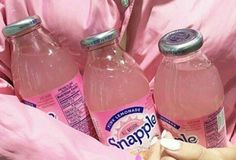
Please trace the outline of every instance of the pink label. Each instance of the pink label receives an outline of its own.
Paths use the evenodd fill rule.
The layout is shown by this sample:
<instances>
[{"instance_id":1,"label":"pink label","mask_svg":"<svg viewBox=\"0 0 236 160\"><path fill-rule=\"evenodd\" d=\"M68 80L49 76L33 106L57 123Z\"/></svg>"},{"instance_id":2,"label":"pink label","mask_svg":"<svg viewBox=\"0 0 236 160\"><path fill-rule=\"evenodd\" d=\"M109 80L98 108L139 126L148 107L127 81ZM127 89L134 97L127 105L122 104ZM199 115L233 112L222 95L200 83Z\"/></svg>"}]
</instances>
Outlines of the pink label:
<instances>
[{"instance_id":1,"label":"pink label","mask_svg":"<svg viewBox=\"0 0 236 160\"><path fill-rule=\"evenodd\" d=\"M90 112L95 125L100 141L105 144L109 145L135 153L146 149L150 146L150 142L154 136L160 135L159 127L156 116L152 96L153 95L149 94L144 97L130 104L110 110L102 112Z\"/></svg>"},{"instance_id":2,"label":"pink label","mask_svg":"<svg viewBox=\"0 0 236 160\"><path fill-rule=\"evenodd\" d=\"M224 108L220 107L217 111L207 116L206 116L199 118L186 121L187 120L176 120L172 119L172 120L165 116L159 114L159 119L160 117L162 127L167 130L171 132L175 138L176 139L186 142L191 143L198 143L208 148L218 147L222 147L226 146L226 129L225 125Z\"/></svg>"},{"instance_id":3,"label":"pink label","mask_svg":"<svg viewBox=\"0 0 236 160\"><path fill-rule=\"evenodd\" d=\"M44 93L41 95L36 96L28 98L24 98L24 103L34 107L38 108L54 118L59 120L80 131L90 135L96 137L96 133L92 123L92 121L87 108L85 104L84 99L82 85L82 79L80 73L78 73L73 79L63 85L48 92Z\"/></svg>"}]
</instances>

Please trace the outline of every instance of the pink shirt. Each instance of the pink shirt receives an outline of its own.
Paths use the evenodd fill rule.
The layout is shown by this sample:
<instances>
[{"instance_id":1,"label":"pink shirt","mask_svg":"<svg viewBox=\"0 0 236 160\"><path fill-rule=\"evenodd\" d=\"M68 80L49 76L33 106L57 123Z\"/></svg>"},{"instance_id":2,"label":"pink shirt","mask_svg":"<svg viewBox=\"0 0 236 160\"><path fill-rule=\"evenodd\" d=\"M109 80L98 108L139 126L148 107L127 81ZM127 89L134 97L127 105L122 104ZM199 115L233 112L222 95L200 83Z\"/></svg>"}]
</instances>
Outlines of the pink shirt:
<instances>
[{"instance_id":1,"label":"pink shirt","mask_svg":"<svg viewBox=\"0 0 236 160\"><path fill-rule=\"evenodd\" d=\"M236 143L236 136L233 136L236 120L236 46L236 40L235 36L236 32L236 11L234 6L236 6L236 0L229 0L225 1L219 0L180 0L176 1L170 0L160 0L156 1L150 0L141 1L137 0L134 6L130 5L129 8L122 7L119 0L114 1L112 0L103 1L91 0L71 0L70 2L60 0L56 1L42 0L0 0L0 28L2 28L7 24L30 15L38 14L42 19L44 27L48 29L59 42L64 46L75 52L80 59L83 69L84 54L79 44L80 40L88 35L103 31L114 27L121 28L122 35L129 24L127 31L128 40L127 45L127 49L140 65L153 86L153 78L157 68L161 60L161 56L158 50L158 41L163 34L175 29L187 27L191 27L200 30L204 36L205 42L203 50L218 68L225 88L225 99L224 104L226 115L228 136L232 141ZM1 33L0 36L0 93L13 94L12 86L7 83L7 78L11 79L10 68L10 56L9 47ZM133 8L133 12L130 20L130 15ZM3 100L7 100L6 96Z\"/></svg>"}]
</instances>

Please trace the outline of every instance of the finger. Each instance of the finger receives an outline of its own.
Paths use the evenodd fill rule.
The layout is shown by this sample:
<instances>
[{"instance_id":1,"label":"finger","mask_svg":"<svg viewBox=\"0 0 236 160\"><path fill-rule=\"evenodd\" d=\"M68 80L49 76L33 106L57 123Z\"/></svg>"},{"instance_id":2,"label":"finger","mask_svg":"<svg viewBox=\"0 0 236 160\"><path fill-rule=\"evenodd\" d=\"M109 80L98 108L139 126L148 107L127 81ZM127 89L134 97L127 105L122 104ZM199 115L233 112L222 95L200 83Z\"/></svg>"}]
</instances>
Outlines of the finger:
<instances>
[{"instance_id":1,"label":"finger","mask_svg":"<svg viewBox=\"0 0 236 160\"><path fill-rule=\"evenodd\" d=\"M154 137L151 142L151 145L149 149L145 151L140 153L140 154L143 158L143 160L160 160L160 143L157 137Z\"/></svg>"},{"instance_id":2,"label":"finger","mask_svg":"<svg viewBox=\"0 0 236 160\"><path fill-rule=\"evenodd\" d=\"M171 133L164 129L162 133L161 134L161 138L167 138L174 139ZM161 153L162 157L166 155L163 147L161 145Z\"/></svg>"},{"instance_id":3,"label":"finger","mask_svg":"<svg viewBox=\"0 0 236 160\"><path fill-rule=\"evenodd\" d=\"M219 148L213 149L220 153L221 156L223 160L236 160L236 147L232 145L230 147L224 148Z\"/></svg>"},{"instance_id":4,"label":"finger","mask_svg":"<svg viewBox=\"0 0 236 160\"><path fill-rule=\"evenodd\" d=\"M162 146L161 147L161 160L177 160L174 158L169 156L166 152ZM166 130L163 130L162 135L161 133L161 138L168 138L173 139L173 137L171 133Z\"/></svg>"},{"instance_id":5,"label":"finger","mask_svg":"<svg viewBox=\"0 0 236 160\"><path fill-rule=\"evenodd\" d=\"M160 142L163 147L164 147L167 154L176 159L187 160L221 160L222 158L222 156L218 150L211 149L207 149L202 146L198 144L185 143L177 140L165 138L162 138Z\"/></svg>"},{"instance_id":6,"label":"finger","mask_svg":"<svg viewBox=\"0 0 236 160\"><path fill-rule=\"evenodd\" d=\"M149 155L148 160L159 160L160 158L160 143L158 142L154 144L153 144L150 149L149 151Z\"/></svg>"},{"instance_id":7,"label":"finger","mask_svg":"<svg viewBox=\"0 0 236 160\"><path fill-rule=\"evenodd\" d=\"M153 137L152 141L151 139L151 144L150 148L146 150L139 153L139 154L142 158L142 160L160 160L160 143L157 137ZM139 160L138 158L137 160Z\"/></svg>"},{"instance_id":8,"label":"finger","mask_svg":"<svg viewBox=\"0 0 236 160\"><path fill-rule=\"evenodd\" d=\"M163 130L162 135L161 133L161 138L169 138L172 139L170 138L174 139L173 138L172 134L168 131L167 130Z\"/></svg>"}]
</instances>

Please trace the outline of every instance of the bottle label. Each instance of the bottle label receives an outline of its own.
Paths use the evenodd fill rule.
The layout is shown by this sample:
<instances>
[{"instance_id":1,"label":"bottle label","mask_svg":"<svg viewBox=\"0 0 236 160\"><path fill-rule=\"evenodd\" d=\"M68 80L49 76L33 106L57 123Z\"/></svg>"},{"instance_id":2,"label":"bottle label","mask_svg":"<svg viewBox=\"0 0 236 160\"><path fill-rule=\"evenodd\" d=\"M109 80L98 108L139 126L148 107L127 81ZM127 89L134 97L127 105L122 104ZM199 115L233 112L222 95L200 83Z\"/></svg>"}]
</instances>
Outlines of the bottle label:
<instances>
[{"instance_id":1,"label":"bottle label","mask_svg":"<svg viewBox=\"0 0 236 160\"><path fill-rule=\"evenodd\" d=\"M154 136L156 136L160 134L159 126L157 120L152 95L148 94L142 98L130 104L113 109L105 111L99 112L91 112L91 115L100 140L102 143L135 153L146 149L150 146L150 142Z\"/></svg>"},{"instance_id":2,"label":"bottle label","mask_svg":"<svg viewBox=\"0 0 236 160\"><path fill-rule=\"evenodd\" d=\"M162 127L167 130L171 132L175 138L175 139L190 143L198 143L208 148L219 147L225 147L226 145L226 129L225 125L224 108L220 107L217 111L207 116L202 117L200 118L189 120L181 120L169 119L168 117L159 114L158 117L160 120Z\"/></svg>"},{"instance_id":3,"label":"bottle label","mask_svg":"<svg viewBox=\"0 0 236 160\"><path fill-rule=\"evenodd\" d=\"M96 137L96 134L95 129L93 126L92 121L87 108L84 101L83 91L82 84L82 78L79 72L73 79L61 86L50 91L37 96L32 97L28 98L23 98L23 103L38 108L54 118L59 120L80 131L92 136Z\"/></svg>"}]
</instances>

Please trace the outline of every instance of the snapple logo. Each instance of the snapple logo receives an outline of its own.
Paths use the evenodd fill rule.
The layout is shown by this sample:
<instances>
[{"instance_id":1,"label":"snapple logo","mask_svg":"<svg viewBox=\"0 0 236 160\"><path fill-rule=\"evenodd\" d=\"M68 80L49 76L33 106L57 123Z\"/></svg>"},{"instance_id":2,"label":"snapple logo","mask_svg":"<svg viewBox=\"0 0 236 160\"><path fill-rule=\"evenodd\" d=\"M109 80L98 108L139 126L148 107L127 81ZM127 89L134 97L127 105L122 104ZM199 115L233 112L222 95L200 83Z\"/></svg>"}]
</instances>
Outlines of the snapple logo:
<instances>
[{"instance_id":1,"label":"snapple logo","mask_svg":"<svg viewBox=\"0 0 236 160\"><path fill-rule=\"evenodd\" d=\"M123 149L127 147L131 147L136 144L141 145L143 144L143 140L146 139L153 138L150 135L151 130L155 127L156 122L156 118L155 115L151 115L150 117L148 116L145 117L146 123L145 123L127 136L118 140L117 141L117 137L111 137L107 140L109 144L117 147L118 148Z\"/></svg>"},{"instance_id":2,"label":"snapple logo","mask_svg":"<svg viewBox=\"0 0 236 160\"><path fill-rule=\"evenodd\" d=\"M198 141L198 137L194 135L186 136L185 134L181 133L180 136L175 138L176 140L180 140L184 142L191 143L197 143Z\"/></svg>"}]
</instances>

